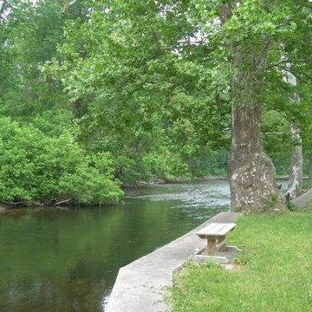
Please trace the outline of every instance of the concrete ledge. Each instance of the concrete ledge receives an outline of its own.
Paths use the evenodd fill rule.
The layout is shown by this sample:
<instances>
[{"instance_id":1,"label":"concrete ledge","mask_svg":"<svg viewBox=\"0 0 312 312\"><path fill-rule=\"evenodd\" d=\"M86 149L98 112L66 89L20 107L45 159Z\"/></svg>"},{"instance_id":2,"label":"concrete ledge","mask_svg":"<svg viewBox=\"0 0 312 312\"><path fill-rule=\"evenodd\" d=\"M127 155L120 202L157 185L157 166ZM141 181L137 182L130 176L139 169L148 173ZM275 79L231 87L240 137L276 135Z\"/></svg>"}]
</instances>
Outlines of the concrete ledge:
<instances>
[{"instance_id":1,"label":"concrete ledge","mask_svg":"<svg viewBox=\"0 0 312 312\"><path fill-rule=\"evenodd\" d=\"M294 205L299 207L299 208L303 210L312 200L312 189L310 189L298 197L292 200L291 201Z\"/></svg>"},{"instance_id":2,"label":"concrete ledge","mask_svg":"<svg viewBox=\"0 0 312 312\"><path fill-rule=\"evenodd\" d=\"M201 239L195 234L198 230L212 222L233 222L240 214L232 212L222 212L207 221L195 229L181 237L145 256L125 266L120 269L106 308L105 312L161 312L170 311L169 307L165 304L164 299L165 292L164 288L172 285L172 273L176 270L189 258L205 247L206 241Z\"/></svg>"}]
</instances>

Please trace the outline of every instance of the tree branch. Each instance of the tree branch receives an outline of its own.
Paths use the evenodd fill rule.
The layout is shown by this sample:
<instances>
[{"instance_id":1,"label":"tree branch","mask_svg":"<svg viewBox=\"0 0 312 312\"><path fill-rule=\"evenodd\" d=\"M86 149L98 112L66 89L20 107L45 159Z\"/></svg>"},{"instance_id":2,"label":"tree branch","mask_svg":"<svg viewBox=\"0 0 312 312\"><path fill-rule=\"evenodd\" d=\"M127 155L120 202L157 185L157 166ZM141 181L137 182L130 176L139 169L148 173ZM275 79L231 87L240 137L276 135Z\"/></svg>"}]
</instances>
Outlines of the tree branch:
<instances>
[{"instance_id":1,"label":"tree branch","mask_svg":"<svg viewBox=\"0 0 312 312\"><path fill-rule=\"evenodd\" d=\"M65 199L67 200L62 200L55 203L55 206L65 204L69 204L71 201L71 199Z\"/></svg>"},{"instance_id":2,"label":"tree branch","mask_svg":"<svg viewBox=\"0 0 312 312\"><path fill-rule=\"evenodd\" d=\"M0 1L0 18L3 13L5 6L5 5L7 1L8 0L4 0Z\"/></svg>"},{"instance_id":3,"label":"tree branch","mask_svg":"<svg viewBox=\"0 0 312 312\"><path fill-rule=\"evenodd\" d=\"M304 82L310 87L312 86L310 82L312 81L312 76L309 75L305 72L298 72L298 76L300 75L305 77L307 79L303 79Z\"/></svg>"},{"instance_id":4,"label":"tree branch","mask_svg":"<svg viewBox=\"0 0 312 312\"><path fill-rule=\"evenodd\" d=\"M282 60L279 62L272 64L271 64L265 69L269 69L275 67L279 67L281 65L285 65L291 63L310 63L311 60L307 59L305 60Z\"/></svg>"},{"instance_id":5,"label":"tree branch","mask_svg":"<svg viewBox=\"0 0 312 312\"><path fill-rule=\"evenodd\" d=\"M63 10L62 13L66 13L68 9L78 1L79 0L74 0L70 1L67 5L65 5Z\"/></svg>"},{"instance_id":6,"label":"tree branch","mask_svg":"<svg viewBox=\"0 0 312 312\"><path fill-rule=\"evenodd\" d=\"M228 21L231 17L232 16L232 12L234 5L229 3L225 3L221 5L220 10L220 15L219 17L222 24L223 24Z\"/></svg>"}]
</instances>

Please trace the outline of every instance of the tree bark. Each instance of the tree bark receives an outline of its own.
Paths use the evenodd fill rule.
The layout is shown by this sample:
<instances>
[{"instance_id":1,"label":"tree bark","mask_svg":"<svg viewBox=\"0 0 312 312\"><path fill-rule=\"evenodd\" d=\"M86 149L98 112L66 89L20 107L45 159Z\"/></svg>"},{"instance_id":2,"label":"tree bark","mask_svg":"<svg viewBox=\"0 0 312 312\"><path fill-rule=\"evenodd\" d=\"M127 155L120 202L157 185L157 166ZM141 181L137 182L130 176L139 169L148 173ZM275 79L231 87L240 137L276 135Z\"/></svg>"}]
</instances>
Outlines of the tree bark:
<instances>
[{"instance_id":1,"label":"tree bark","mask_svg":"<svg viewBox=\"0 0 312 312\"><path fill-rule=\"evenodd\" d=\"M291 200L301 195L302 191L303 164L302 145L300 134L300 130L298 126L293 123L290 130L291 132L291 141L292 145L291 158L291 166L289 172L289 176L288 187L286 195L287 200ZM295 76L290 72L291 66L291 62L286 64L287 71L284 72L284 80L290 85L294 87L297 85L297 80ZM295 93L291 101L295 104L300 101L300 97Z\"/></svg>"},{"instance_id":2,"label":"tree bark","mask_svg":"<svg viewBox=\"0 0 312 312\"><path fill-rule=\"evenodd\" d=\"M278 189L275 180L275 169L271 159L267 156L262 147L260 130L261 120L261 104L254 103L247 106L234 106L232 110L232 141L230 163L230 176L231 204L232 210L246 212L245 213L275 210L279 205Z\"/></svg>"},{"instance_id":3,"label":"tree bark","mask_svg":"<svg viewBox=\"0 0 312 312\"><path fill-rule=\"evenodd\" d=\"M306 188L311 189L312 187L312 156L310 156L309 166L309 170L308 183L308 187Z\"/></svg>"},{"instance_id":4,"label":"tree bark","mask_svg":"<svg viewBox=\"0 0 312 312\"><path fill-rule=\"evenodd\" d=\"M296 125L292 124L291 127L292 150L291 159L291 165L289 175L288 187L287 192L287 197L291 200L301 195L302 191L303 165L302 145L300 135L300 130Z\"/></svg>"},{"instance_id":5,"label":"tree bark","mask_svg":"<svg viewBox=\"0 0 312 312\"><path fill-rule=\"evenodd\" d=\"M240 211L248 213L253 212L271 211L282 208L277 185L275 181L275 168L271 160L264 151L261 139L262 103L261 93L263 86L262 81L267 63L267 53L269 49L270 41L265 40L258 42L258 46L237 47L233 51L233 64L236 69L236 74L231 87L232 91L233 104L232 111L232 138L230 162L230 174L231 206L233 211Z\"/></svg>"},{"instance_id":6,"label":"tree bark","mask_svg":"<svg viewBox=\"0 0 312 312\"><path fill-rule=\"evenodd\" d=\"M231 209L235 211L240 211L248 213L253 212L274 210L281 208L277 185L275 181L275 168L271 160L266 154L263 149L260 130L262 117L262 104L260 95L265 71L267 64L267 57L270 46L270 39L264 36L251 40L247 40L238 44L237 42L230 43L225 47L230 53L229 61L235 71L234 78L231 85L231 93L233 102L232 111L232 136L230 162L229 166L231 198ZM220 21L223 26L232 16L234 4L222 4L220 11Z\"/></svg>"}]
</instances>

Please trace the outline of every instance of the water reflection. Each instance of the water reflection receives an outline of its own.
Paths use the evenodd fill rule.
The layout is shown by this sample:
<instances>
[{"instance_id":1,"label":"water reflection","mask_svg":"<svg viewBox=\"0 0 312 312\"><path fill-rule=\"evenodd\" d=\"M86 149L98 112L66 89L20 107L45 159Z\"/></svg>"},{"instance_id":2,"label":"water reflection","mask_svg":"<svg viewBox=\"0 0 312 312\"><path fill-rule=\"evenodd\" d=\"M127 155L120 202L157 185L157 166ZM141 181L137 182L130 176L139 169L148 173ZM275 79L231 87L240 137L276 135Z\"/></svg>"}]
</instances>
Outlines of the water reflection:
<instances>
[{"instance_id":1,"label":"water reflection","mask_svg":"<svg viewBox=\"0 0 312 312\"><path fill-rule=\"evenodd\" d=\"M16 214L0 216L0 311L20 312L35 311L103 311L119 268L183 234L218 212L229 209L229 190L226 182L209 182L189 185L185 184L150 187L129 191L125 199L125 205L100 209L81 209L63 210L47 209L33 212L20 211Z\"/></svg>"}]
</instances>

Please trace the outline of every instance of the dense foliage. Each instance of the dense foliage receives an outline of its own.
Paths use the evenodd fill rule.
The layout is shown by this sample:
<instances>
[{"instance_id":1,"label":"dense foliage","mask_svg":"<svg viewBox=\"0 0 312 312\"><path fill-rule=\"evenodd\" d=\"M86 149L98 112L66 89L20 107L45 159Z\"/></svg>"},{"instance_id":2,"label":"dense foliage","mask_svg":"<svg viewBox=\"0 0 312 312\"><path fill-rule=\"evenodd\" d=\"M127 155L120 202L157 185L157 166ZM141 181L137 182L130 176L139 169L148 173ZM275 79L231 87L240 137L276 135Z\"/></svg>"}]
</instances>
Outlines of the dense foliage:
<instances>
[{"instance_id":1,"label":"dense foliage","mask_svg":"<svg viewBox=\"0 0 312 312\"><path fill-rule=\"evenodd\" d=\"M58 135L47 135L36 127L21 125L7 118L0 118L0 152L2 156L0 162L0 188L1 200L10 203L24 203L51 204L69 203L80 204L93 204L97 205L118 200L122 193L119 187L119 183L114 180L113 173L113 163L109 154L102 153L85 155L84 152L74 140L70 132L64 132Z\"/></svg>"},{"instance_id":2,"label":"dense foliage","mask_svg":"<svg viewBox=\"0 0 312 312\"><path fill-rule=\"evenodd\" d=\"M85 2L90 9L90 13L85 20L73 20L66 25L65 42L58 50L63 60L60 64L56 59L47 70L51 75L60 76L71 101L75 115L80 120L81 132L80 139L92 150L109 150L120 160L118 174L122 180L128 182L132 172L142 179L150 178L150 173L169 179L175 176L184 176L194 172L193 167L184 164L190 164L192 160L209 154L212 150L206 143L224 145L224 136L221 131L229 125L229 105L211 89L211 77L206 74L206 65L203 48L199 45L189 45L185 41L197 31L196 27L190 23L186 14L187 6L183 1L178 1L171 10L164 1L157 4L152 1L137 3L118 1L108 4L101 2ZM208 93L219 101L210 106Z\"/></svg>"},{"instance_id":3,"label":"dense foliage","mask_svg":"<svg viewBox=\"0 0 312 312\"><path fill-rule=\"evenodd\" d=\"M210 175L227 175L231 130L231 107L238 104L233 100L243 94L260 100L264 115L262 137L266 151L271 155L280 175L287 174L291 150L290 125L295 124L300 128L307 159L311 159L312 141L310 126L310 43L306 35L310 30L309 18L311 10L311 2L303 1L285 3L249 0L232 7L232 16L225 18L224 1L135 1L47 0L29 1L7 0L0 3L0 115L5 131L1 134L3 151L0 201L20 202L33 201L50 203L68 199L72 202L87 204L114 201L120 196L120 184L132 185L142 180L187 178ZM263 70L250 75L261 84L233 84L234 79L256 67L254 62L266 47L268 43L268 62ZM291 86L285 79L285 72L291 72L298 80L297 86ZM60 173L53 169L53 162L60 166ZM44 167L46 174L39 170ZM220 28L220 18L224 27Z\"/></svg>"}]
</instances>

